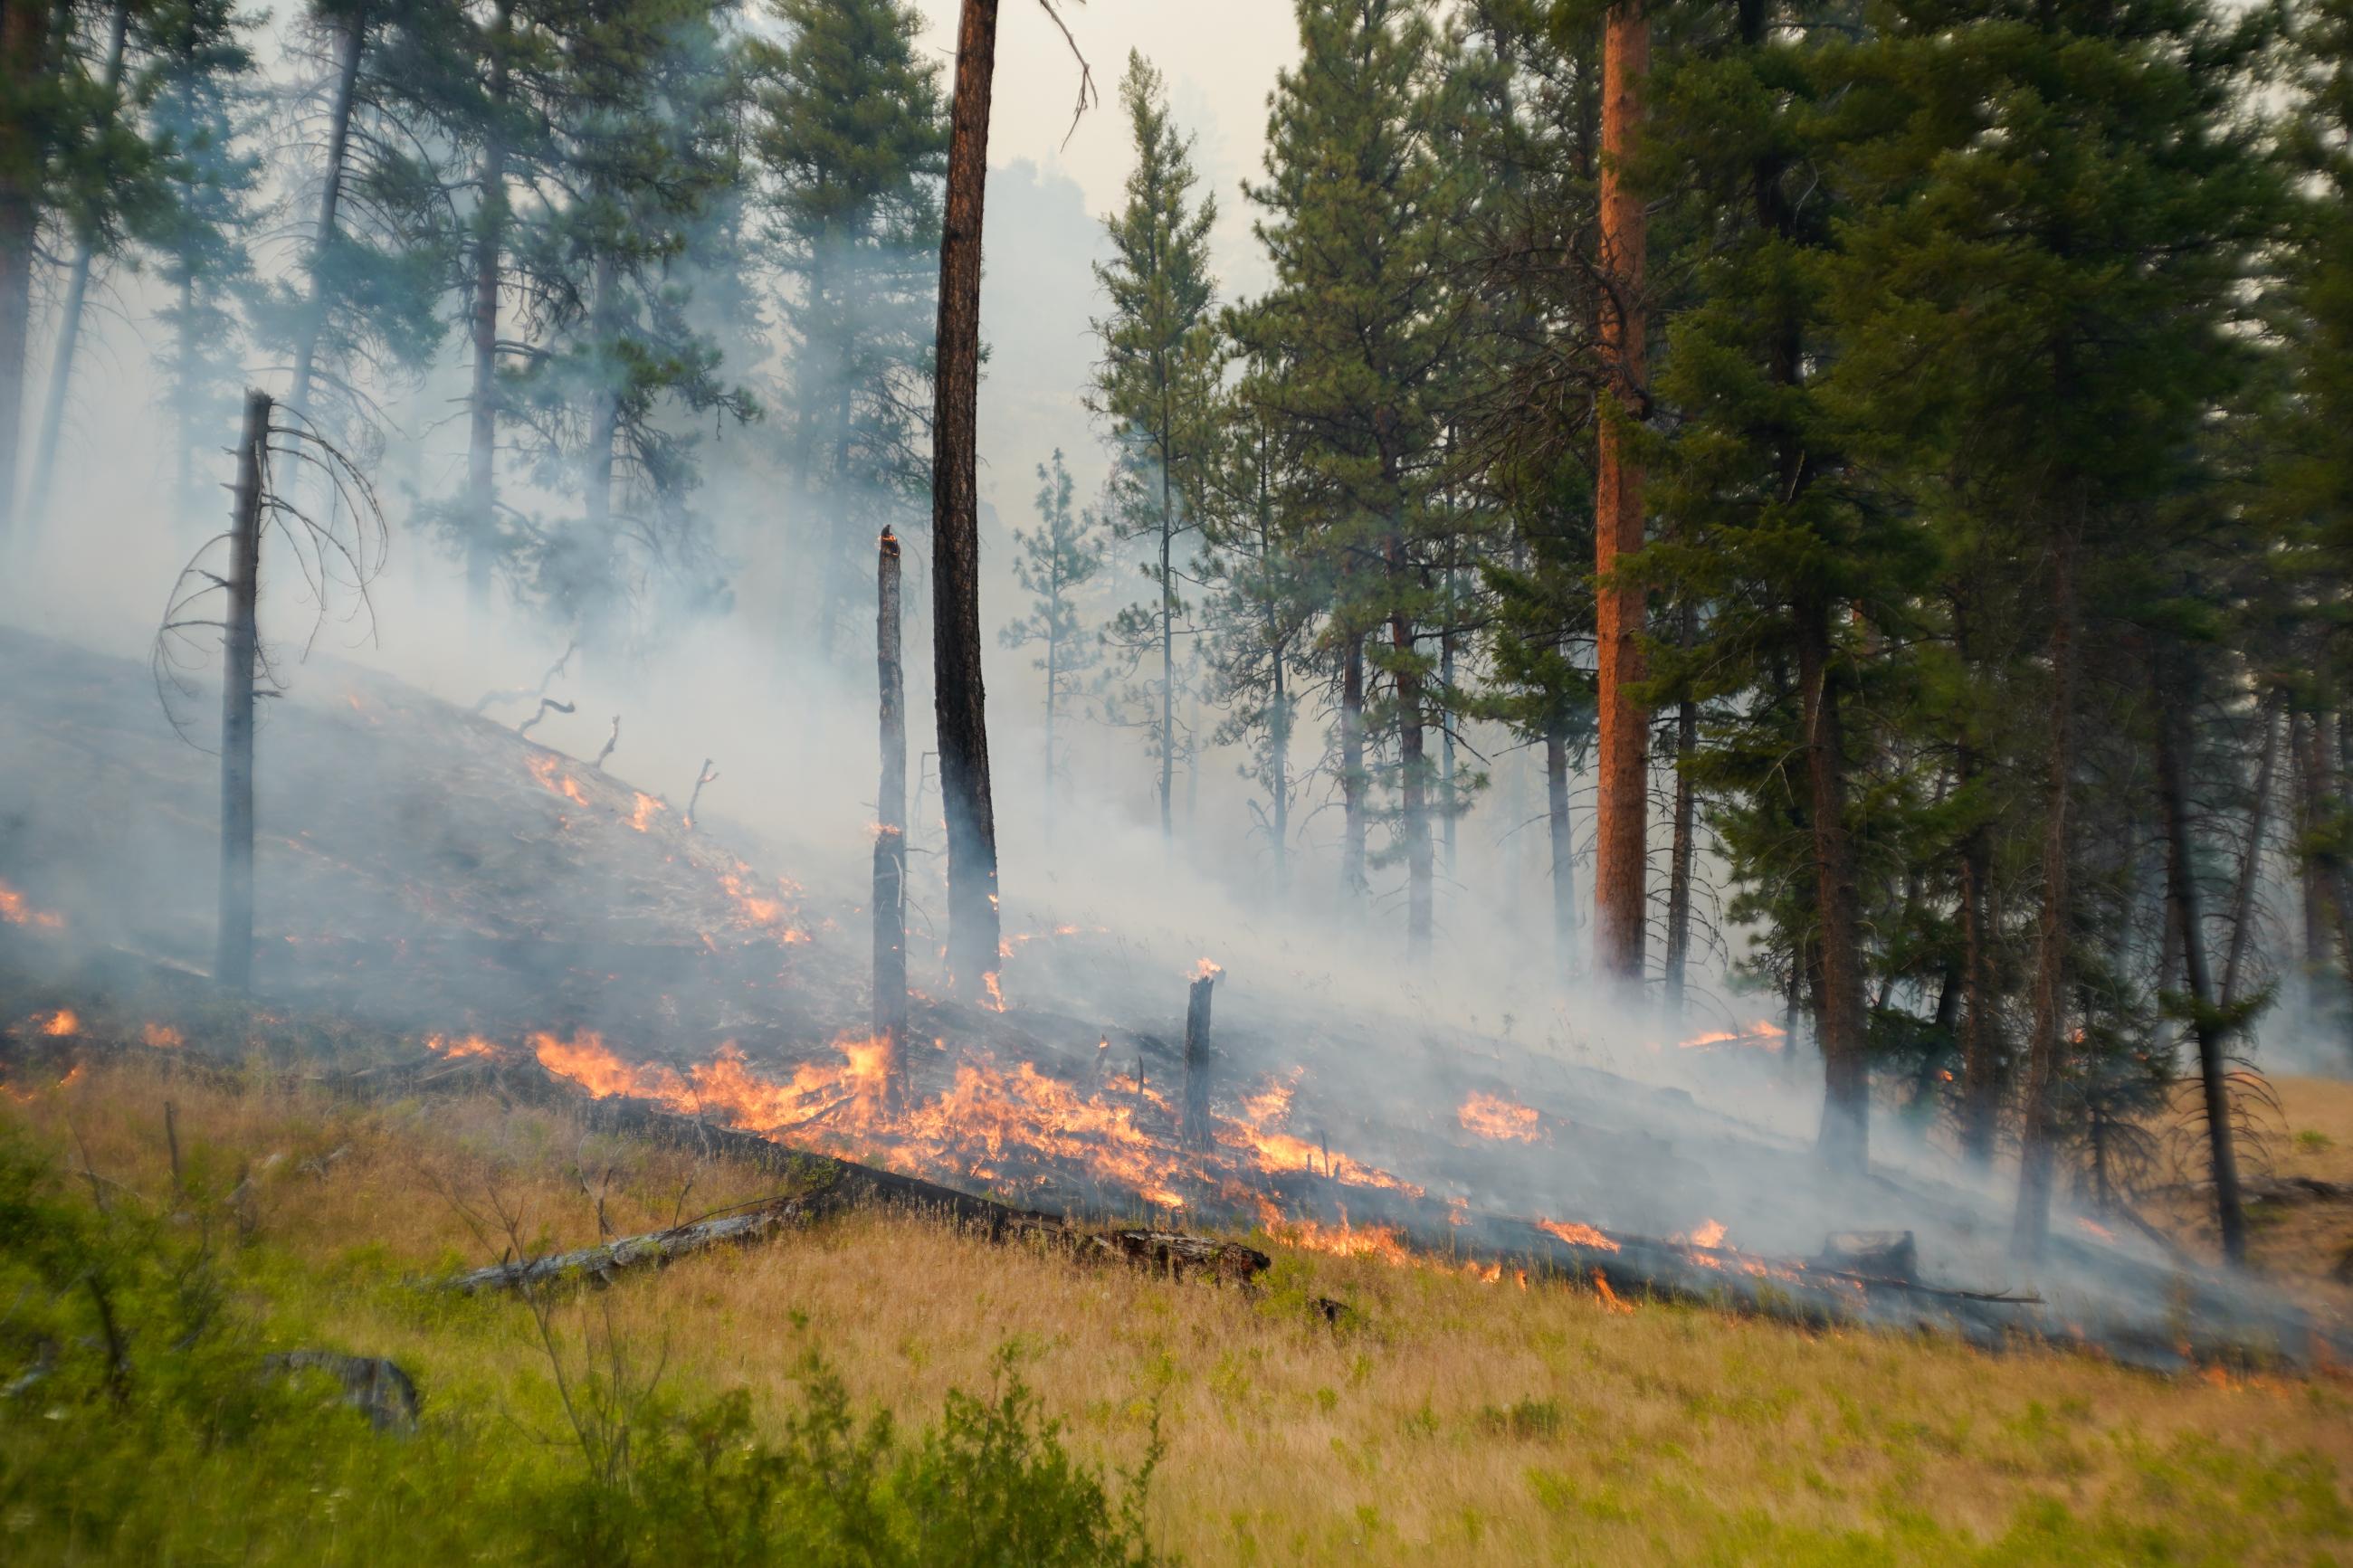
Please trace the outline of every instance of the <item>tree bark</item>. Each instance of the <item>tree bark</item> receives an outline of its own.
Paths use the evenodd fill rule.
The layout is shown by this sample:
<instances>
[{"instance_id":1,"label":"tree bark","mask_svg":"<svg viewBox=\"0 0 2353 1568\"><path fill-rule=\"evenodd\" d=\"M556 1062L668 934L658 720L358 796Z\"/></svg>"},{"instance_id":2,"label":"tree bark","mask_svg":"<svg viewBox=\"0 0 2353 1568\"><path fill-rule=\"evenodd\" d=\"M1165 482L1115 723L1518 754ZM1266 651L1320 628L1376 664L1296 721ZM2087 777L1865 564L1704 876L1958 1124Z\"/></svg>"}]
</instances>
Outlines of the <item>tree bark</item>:
<instances>
[{"instance_id":1,"label":"tree bark","mask_svg":"<svg viewBox=\"0 0 2353 1568\"><path fill-rule=\"evenodd\" d=\"M1344 653L1341 721L1341 764L1344 815L1344 837L1341 893L1344 909L1353 913L1360 910L1367 893L1365 751L1363 717L1365 699L1364 638L1361 633L1350 633Z\"/></svg>"},{"instance_id":2,"label":"tree bark","mask_svg":"<svg viewBox=\"0 0 2353 1568\"><path fill-rule=\"evenodd\" d=\"M1695 790L1690 773L1697 738L1697 705L1687 694L1676 704L1675 782L1664 972L1667 1002L1672 1012L1680 1016L1683 1005L1690 949L1695 847ZM1679 644L1686 651L1694 646L1696 631L1694 610L1686 603L1679 616Z\"/></svg>"},{"instance_id":3,"label":"tree bark","mask_svg":"<svg viewBox=\"0 0 2353 1568\"><path fill-rule=\"evenodd\" d=\"M1564 988L1574 980L1577 971L1577 914L1573 840L1569 810L1567 742L1556 728L1547 733L1545 742L1548 829L1556 973Z\"/></svg>"},{"instance_id":4,"label":"tree bark","mask_svg":"<svg viewBox=\"0 0 2353 1568\"><path fill-rule=\"evenodd\" d=\"M1428 785L1421 677L1413 667L1415 637L1407 618L1401 614L1390 617L1391 644L1399 662L1396 675L1398 718L1402 828L1405 836L1409 889L1408 953L1411 960L1425 961L1430 954L1434 934L1434 865L1427 802Z\"/></svg>"},{"instance_id":5,"label":"tree bark","mask_svg":"<svg viewBox=\"0 0 2353 1568\"><path fill-rule=\"evenodd\" d=\"M2063 1030L2069 931L2073 735L2075 665L2074 541L2071 536L2061 539L2054 561L2048 653L2052 672L2050 737L2042 853L2043 880L2022 1122L2019 1194L2011 1247L2021 1258L2039 1258L2047 1240L2055 1163L2052 1100L2065 1058Z\"/></svg>"},{"instance_id":6,"label":"tree bark","mask_svg":"<svg viewBox=\"0 0 2353 1568\"><path fill-rule=\"evenodd\" d=\"M1160 470L1161 504L1159 516L1158 570L1161 602L1159 617L1163 659L1160 725L1160 808L1164 847L1173 852L1173 777L1175 742L1173 731L1173 521L1169 460L1170 436L1165 425L1160 434L1161 457Z\"/></svg>"},{"instance_id":7,"label":"tree bark","mask_svg":"<svg viewBox=\"0 0 2353 1568\"><path fill-rule=\"evenodd\" d=\"M934 558L935 711L949 863L949 971L952 983L970 994L983 993L999 965L997 868L987 731L979 601L976 436L985 186L998 0L962 0L942 238L936 356L934 473Z\"/></svg>"},{"instance_id":8,"label":"tree bark","mask_svg":"<svg viewBox=\"0 0 2353 1568\"><path fill-rule=\"evenodd\" d=\"M78 347L88 289L95 261L97 227L85 220L75 225L75 247L60 310L47 398L27 498L27 509L38 527L45 515ZM104 122L111 123L115 113L125 55L130 11L128 0L117 0L111 10L108 49L102 78Z\"/></svg>"},{"instance_id":9,"label":"tree bark","mask_svg":"<svg viewBox=\"0 0 2353 1568\"><path fill-rule=\"evenodd\" d=\"M1999 1045L1991 1010L1998 989L1993 972L1989 890L1992 853L1990 830L1981 822L1971 828L1961 847L1959 910L1963 942L1961 1043L1963 1064L1963 1107L1960 1142L1966 1161L1981 1171L1989 1168L1993 1157L2000 1088ZM1976 781L1979 763L1975 749L1964 743L1959 752L1959 767L1964 792Z\"/></svg>"},{"instance_id":10,"label":"tree bark","mask_svg":"<svg viewBox=\"0 0 2353 1568\"><path fill-rule=\"evenodd\" d=\"M1189 987L1184 1046L1185 1081L1182 1135L1187 1145L1207 1149L1212 1141L1209 1105L1211 1005L1216 972L1194 977Z\"/></svg>"},{"instance_id":11,"label":"tree bark","mask_svg":"<svg viewBox=\"0 0 2353 1568\"><path fill-rule=\"evenodd\" d=\"M39 194L37 187L39 155L28 116L0 113L0 539L5 539L14 528L22 426L29 364L33 271L37 258ZM10 0L0 7L0 78L19 99L29 98L47 63L50 12L46 5Z\"/></svg>"},{"instance_id":12,"label":"tree bark","mask_svg":"<svg viewBox=\"0 0 2353 1568\"><path fill-rule=\"evenodd\" d=\"M2278 700L2276 692L2266 695L2262 710L2263 738L2252 805L2249 835L2233 890L2232 923L2220 995L2220 1006L2229 1009L2237 1000L2245 954L2251 944L2254 894L2260 875L2270 800L2275 776L2279 738Z\"/></svg>"},{"instance_id":13,"label":"tree bark","mask_svg":"<svg viewBox=\"0 0 2353 1568\"><path fill-rule=\"evenodd\" d=\"M253 953L254 900L254 708L258 641L258 567L264 464L273 403L265 392L248 391L237 452L224 632L224 670L221 750L222 807L221 865L215 979L224 988L240 992L248 988Z\"/></svg>"},{"instance_id":14,"label":"tree bark","mask_svg":"<svg viewBox=\"0 0 2353 1568\"><path fill-rule=\"evenodd\" d=\"M1868 1082L1857 877L1846 812L1847 784L1840 693L1832 679L1829 606L1817 601L1797 606L1802 737L1809 784L1809 814L1816 889L1820 975L1817 1025L1824 1070L1825 1101L1818 1150L1832 1171L1861 1175L1868 1167Z\"/></svg>"},{"instance_id":15,"label":"tree bark","mask_svg":"<svg viewBox=\"0 0 2353 1568\"><path fill-rule=\"evenodd\" d=\"M499 0L491 38L490 121L480 158L480 201L477 208L471 312L472 353L469 447L469 530L466 551L466 574L469 605L478 617L489 608L492 559L491 542L496 527L497 339L502 252L509 215L503 115L506 110L511 79L509 57L513 0Z\"/></svg>"},{"instance_id":16,"label":"tree bark","mask_svg":"<svg viewBox=\"0 0 2353 1568\"><path fill-rule=\"evenodd\" d=\"M1641 0L1621 0L1609 11L1604 35L1599 268L1604 283L1599 344L1612 407L1599 426L1596 503L1597 636L1599 713L1596 889L1598 960L1604 973L1625 984L1642 977L1646 921L1647 713L1628 692L1646 676L1640 642L1644 594L1632 583L1615 581L1621 558L1642 548L1644 470L1627 450L1631 425L1641 418L1646 394L1644 305L1645 217L1642 202L1628 183L1625 164L1639 150L1651 26Z\"/></svg>"},{"instance_id":17,"label":"tree bark","mask_svg":"<svg viewBox=\"0 0 2353 1568\"><path fill-rule=\"evenodd\" d=\"M899 542L887 526L879 539L877 647L881 767L872 876L872 1023L875 1035L884 1042L887 1093L895 1100L903 1095L908 1015L904 914L906 853L906 744L902 647L902 560Z\"/></svg>"},{"instance_id":18,"label":"tree bark","mask_svg":"<svg viewBox=\"0 0 2353 1568\"><path fill-rule=\"evenodd\" d=\"M2231 1123L2225 1047L2209 974L2193 863L2179 717L2188 694L2178 686L2158 679L2152 681L2158 770L2167 843L2167 874L2192 1007L2191 1027L2196 1042L2220 1235L2225 1258L2236 1268L2246 1262L2246 1229Z\"/></svg>"},{"instance_id":19,"label":"tree bark","mask_svg":"<svg viewBox=\"0 0 2353 1568\"><path fill-rule=\"evenodd\" d=\"M324 270L337 235L358 75L368 26L364 10L356 7L343 20L337 37L336 88L332 105L327 153L317 226L310 264L311 288L286 405L297 416L308 415L318 350L324 331L327 304Z\"/></svg>"}]
</instances>

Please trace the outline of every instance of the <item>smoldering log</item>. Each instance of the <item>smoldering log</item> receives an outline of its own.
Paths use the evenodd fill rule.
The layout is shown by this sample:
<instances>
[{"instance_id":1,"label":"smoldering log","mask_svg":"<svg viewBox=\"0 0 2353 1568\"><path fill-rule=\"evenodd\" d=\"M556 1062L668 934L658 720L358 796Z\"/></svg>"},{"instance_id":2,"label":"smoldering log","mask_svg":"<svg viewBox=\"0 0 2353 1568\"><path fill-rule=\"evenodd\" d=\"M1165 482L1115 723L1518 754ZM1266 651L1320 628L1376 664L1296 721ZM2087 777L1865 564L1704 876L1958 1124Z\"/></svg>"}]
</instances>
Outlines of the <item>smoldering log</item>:
<instances>
[{"instance_id":1,"label":"smoldering log","mask_svg":"<svg viewBox=\"0 0 2353 1568\"><path fill-rule=\"evenodd\" d=\"M1211 1003L1213 989L1219 972L1212 967L1192 979L1188 995L1184 1049L1185 1084L1181 1133L1186 1142L1195 1147L1207 1148L1212 1140L1209 1103Z\"/></svg>"}]
</instances>

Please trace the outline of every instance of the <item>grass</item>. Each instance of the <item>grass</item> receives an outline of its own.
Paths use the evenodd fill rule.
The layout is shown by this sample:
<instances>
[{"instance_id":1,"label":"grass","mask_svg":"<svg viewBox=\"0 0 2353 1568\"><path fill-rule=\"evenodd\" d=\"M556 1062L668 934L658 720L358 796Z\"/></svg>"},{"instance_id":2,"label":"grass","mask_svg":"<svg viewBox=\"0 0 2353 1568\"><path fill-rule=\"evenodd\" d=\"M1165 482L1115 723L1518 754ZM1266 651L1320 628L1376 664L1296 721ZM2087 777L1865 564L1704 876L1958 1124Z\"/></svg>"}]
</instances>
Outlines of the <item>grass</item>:
<instances>
[{"instance_id":1,"label":"grass","mask_svg":"<svg viewBox=\"0 0 2353 1568\"><path fill-rule=\"evenodd\" d=\"M737 1408L725 1454L764 1439L791 1457L828 1365L849 1417L887 1413L901 1434L938 1434L964 1395L1002 1394L1012 1365L1082 1471L1103 1474L1114 1507L1159 1435L1143 1528L1154 1546L1198 1563L2153 1562L2220 1564L2353 1562L2353 1392L2342 1379L2159 1379L2056 1351L1990 1356L1947 1342L1859 1332L1811 1333L1688 1306L1608 1306L1579 1289L1286 1251L1254 1294L1004 1248L911 1219L871 1215L776 1244L691 1262L552 1307L553 1362L532 1310L514 1300L458 1300L415 1289L417 1277L494 1259L513 1229L533 1250L596 1237L660 1225L772 1190L776 1178L664 1150L586 1139L561 1117L473 1102L355 1107L276 1089L235 1090L125 1069L6 1102L5 1120L55 1162L57 1201L174 1208L165 1101L190 1190L248 1195L207 1212L230 1311L262 1349L322 1346L391 1356L416 1375L427 1399L424 1431L404 1441L340 1419L337 1479L290 1468L286 1485L238 1470L235 1444L205 1449L223 1518L187 1559L272 1559L257 1542L300 1540L303 1560L392 1561L467 1539L486 1561L561 1557L543 1539L462 1528L592 1474L554 1381L659 1388L636 1418L682 1433ZM59 1559L60 1542L12 1490L98 1417L43 1425L37 1400L0 1399L0 1558ZM100 1533L72 1542L74 1561L141 1556ZM359 1501L344 1533L320 1525L340 1487ZM1354 1308L1335 1331L1308 1307L1320 1295ZM254 1464L287 1464L263 1436Z\"/></svg>"}]
</instances>

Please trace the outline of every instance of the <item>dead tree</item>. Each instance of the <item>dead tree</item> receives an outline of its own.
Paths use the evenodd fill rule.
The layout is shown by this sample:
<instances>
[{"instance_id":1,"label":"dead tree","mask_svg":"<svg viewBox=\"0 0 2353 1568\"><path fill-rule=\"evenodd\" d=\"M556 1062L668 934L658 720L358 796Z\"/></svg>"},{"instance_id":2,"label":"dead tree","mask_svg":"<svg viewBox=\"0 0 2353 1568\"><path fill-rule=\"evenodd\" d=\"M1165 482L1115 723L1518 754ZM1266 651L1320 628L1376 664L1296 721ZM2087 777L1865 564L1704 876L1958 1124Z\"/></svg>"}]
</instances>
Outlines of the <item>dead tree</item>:
<instances>
[{"instance_id":1,"label":"dead tree","mask_svg":"<svg viewBox=\"0 0 2353 1568\"><path fill-rule=\"evenodd\" d=\"M1210 1072L1209 1064L1212 991L1220 971L1206 962L1191 981L1186 1024L1184 1051L1185 1076L1182 1135L1187 1145L1206 1149L1212 1140L1208 1102ZM1139 1058L1139 1093L1141 1089L1142 1069Z\"/></svg>"},{"instance_id":2,"label":"dead tree","mask_svg":"<svg viewBox=\"0 0 2353 1568\"><path fill-rule=\"evenodd\" d=\"M517 727L517 736L525 736L552 711L570 715L577 711L574 704L551 698L543 697L535 712Z\"/></svg>"},{"instance_id":3,"label":"dead tree","mask_svg":"<svg viewBox=\"0 0 2353 1568\"><path fill-rule=\"evenodd\" d=\"M259 632L260 567L265 540L275 534L316 613L302 651L305 656L339 605L350 605L347 619L373 614L368 587L383 565L385 539L382 513L364 474L305 421L274 423L280 407L259 390L248 392L238 445L230 529L206 542L176 578L151 650L151 666L164 714L177 734L195 744L188 722L188 707L198 695L195 674L207 659L206 634L219 635L222 666L220 753L222 785L221 870L215 977L225 989L245 990L250 983L255 902L254 805L256 703L283 690ZM272 457L313 467L326 478L332 502L322 522L287 500L272 484ZM208 564L222 548L227 552L225 567ZM215 594L223 599L216 616L209 613Z\"/></svg>"},{"instance_id":4,"label":"dead tree","mask_svg":"<svg viewBox=\"0 0 2353 1568\"><path fill-rule=\"evenodd\" d=\"M905 875L906 749L901 619L901 548L894 533L886 526L879 539L877 639L881 766L872 869L872 1024L875 1036L885 1043L887 1092L894 1098L902 1094L908 1018L904 925Z\"/></svg>"},{"instance_id":5,"label":"dead tree","mask_svg":"<svg viewBox=\"0 0 2353 1568\"><path fill-rule=\"evenodd\" d=\"M688 806L682 817L682 826L691 832L694 825L694 817L702 791L709 784L716 781L719 775L712 766L712 758L704 758L691 794Z\"/></svg>"},{"instance_id":6,"label":"dead tree","mask_svg":"<svg viewBox=\"0 0 2353 1568\"><path fill-rule=\"evenodd\" d=\"M593 768L601 771L606 762L617 747L621 721L620 716L616 714L611 721L611 731L606 743L591 764Z\"/></svg>"},{"instance_id":7,"label":"dead tree","mask_svg":"<svg viewBox=\"0 0 2353 1568\"><path fill-rule=\"evenodd\" d=\"M1641 550L1643 539L1643 468L1627 448L1646 395L1644 306L1645 211L1624 170L1638 148L1650 50L1650 24L1641 0L1621 0L1609 10L1604 32L1599 258L1604 287L1599 325L1604 370L1616 407L1599 426L1596 504L1597 632L1599 765L1596 849L1597 956L1601 973L1625 984L1641 980L1648 911L1645 894L1648 715L1629 693L1646 675L1641 646L1644 597L1641 585L1620 578L1619 560Z\"/></svg>"}]
</instances>

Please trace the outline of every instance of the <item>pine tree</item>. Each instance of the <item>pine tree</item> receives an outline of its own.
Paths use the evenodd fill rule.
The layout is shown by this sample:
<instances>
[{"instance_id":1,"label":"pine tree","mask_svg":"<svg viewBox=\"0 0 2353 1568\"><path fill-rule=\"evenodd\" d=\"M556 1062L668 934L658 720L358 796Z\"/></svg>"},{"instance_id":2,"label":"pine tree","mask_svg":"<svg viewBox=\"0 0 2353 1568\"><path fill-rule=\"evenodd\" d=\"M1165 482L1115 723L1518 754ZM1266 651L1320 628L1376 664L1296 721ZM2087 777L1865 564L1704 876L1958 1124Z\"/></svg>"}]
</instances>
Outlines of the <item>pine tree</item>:
<instances>
[{"instance_id":1,"label":"pine tree","mask_svg":"<svg viewBox=\"0 0 2353 1568\"><path fill-rule=\"evenodd\" d=\"M755 84L753 157L769 184L762 199L770 239L788 288L777 303L790 363L790 457L807 500L818 573L813 626L821 654L829 658L867 543L882 521L901 519L928 480L923 447L947 127L936 68L914 54L921 16L900 0L771 0L770 14L790 32L784 47L756 42L750 64Z\"/></svg>"},{"instance_id":2,"label":"pine tree","mask_svg":"<svg viewBox=\"0 0 2353 1568\"><path fill-rule=\"evenodd\" d=\"M1148 727L1158 764L1158 801L1164 841L1173 840L1173 781L1176 754L1177 625L1184 614L1176 541L1199 527L1204 469L1214 442L1219 351L1207 238L1217 216L1214 196L1196 198L1191 142L1169 120L1164 79L1140 54L1132 52L1120 91L1136 155L1122 212L1104 220L1113 257L1093 269L1111 312L1093 323L1104 354L1089 405L1109 424L1117 460L1116 528L1123 537L1149 539L1155 552L1145 569L1155 590L1153 601L1122 614L1116 635L1135 652L1156 648L1160 675Z\"/></svg>"},{"instance_id":3,"label":"pine tree","mask_svg":"<svg viewBox=\"0 0 2353 1568\"><path fill-rule=\"evenodd\" d=\"M1063 763L1057 729L1083 689L1085 674L1100 660L1099 641L1085 635L1079 595L1102 569L1106 556L1102 521L1092 510L1072 508L1073 483L1059 447L1049 466L1039 465L1036 509L1040 525L1032 531L1015 530L1015 579L1032 598L1029 614L1004 627L999 637L1006 648L1040 647L1032 667L1043 673L1043 809L1050 839L1056 817L1055 785Z\"/></svg>"}]
</instances>

